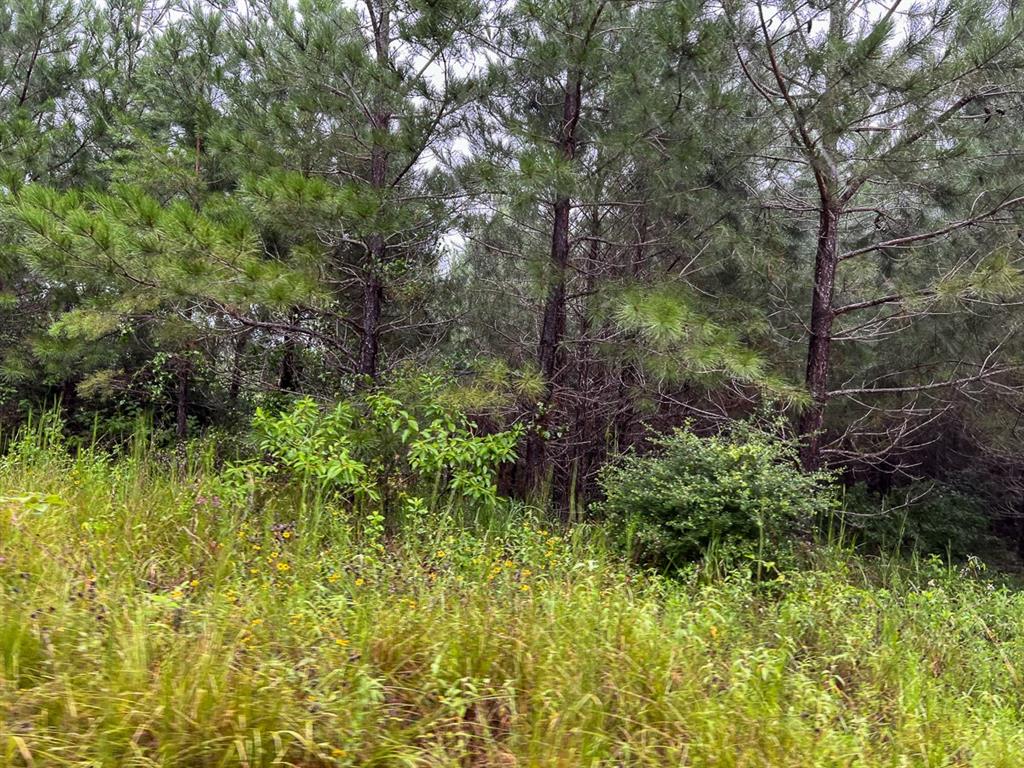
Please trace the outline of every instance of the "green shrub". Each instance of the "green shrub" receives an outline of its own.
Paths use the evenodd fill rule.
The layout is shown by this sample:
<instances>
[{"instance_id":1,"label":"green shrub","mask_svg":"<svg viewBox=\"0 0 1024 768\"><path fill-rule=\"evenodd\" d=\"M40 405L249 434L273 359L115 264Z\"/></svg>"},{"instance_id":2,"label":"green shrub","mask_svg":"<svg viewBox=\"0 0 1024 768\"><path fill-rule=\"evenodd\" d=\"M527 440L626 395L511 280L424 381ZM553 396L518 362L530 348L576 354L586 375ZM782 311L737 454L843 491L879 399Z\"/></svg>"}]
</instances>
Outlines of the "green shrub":
<instances>
[{"instance_id":1,"label":"green shrub","mask_svg":"<svg viewBox=\"0 0 1024 768\"><path fill-rule=\"evenodd\" d=\"M431 377L421 377L416 382L421 392L404 402L386 391L374 391L325 408L308 398L297 399L288 410L272 413L258 409L253 423L262 458L233 467L236 474L277 479L316 493L348 499L354 506L388 514L402 509L421 510L466 499L487 507L497 501L496 472L500 464L513 460L520 433L517 429L483 434L465 412L449 400L437 396L445 381Z\"/></svg>"},{"instance_id":2,"label":"green shrub","mask_svg":"<svg viewBox=\"0 0 1024 768\"><path fill-rule=\"evenodd\" d=\"M648 455L630 454L601 471L600 482L605 498L596 508L606 515L636 561L670 572L713 551L728 562L747 555L760 559L779 556L796 532L816 515L833 508L837 499L826 474L805 474L796 467L794 446L753 432L704 438L682 429L654 440L654 451Z\"/></svg>"}]
</instances>

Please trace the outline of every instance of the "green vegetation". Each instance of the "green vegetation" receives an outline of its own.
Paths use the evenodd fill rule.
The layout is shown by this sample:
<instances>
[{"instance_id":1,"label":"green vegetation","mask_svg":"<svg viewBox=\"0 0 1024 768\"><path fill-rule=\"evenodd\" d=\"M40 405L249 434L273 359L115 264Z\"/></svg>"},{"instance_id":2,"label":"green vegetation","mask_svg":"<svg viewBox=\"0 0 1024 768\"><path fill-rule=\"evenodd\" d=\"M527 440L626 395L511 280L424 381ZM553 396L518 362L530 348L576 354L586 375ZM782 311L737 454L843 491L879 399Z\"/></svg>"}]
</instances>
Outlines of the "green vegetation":
<instances>
[{"instance_id":1,"label":"green vegetation","mask_svg":"<svg viewBox=\"0 0 1024 768\"><path fill-rule=\"evenodd\" d=\"M1013 588L1024 567L1024 333L1024 132L1024 15L1012 0L135 0L0 0L0 767L511 766L964 767L1024 764L1023 597Z\"/></svg>"},{"instance_id":2,"label":"green vegetation","mask_svg":"<svg viewBox=\"0 0 1024 768\"><path fill-rule=\"evenodd\" d=\"M740 425L732 435L703 438L681 428L669 436L653 440L655 453L643 456L632 455L603 469L601 483L606 499L594 508L603 511L639 561L666 570L676 570L711 553L715 560L729 561L743 556L754 557L757 563L783 555L799 532L807 533L815 522L838 511L835 494L825 473L804 474L796 466L796 447Z\"/></svg>"},{"instance_id":3,"label":"green vegetation","mask_svg":"<svg viewBox=\"0 0 1024 768\"><path fill-rule=\"evenodd\" d=\"M137 766L377 765L382 766L1014 766L1024 758L1020 656L1024 643L1024 595L976 578L976 560L958 570L937 561L867 561L835 548L811 547L799 563L758 580L752 566L720 579L709 567L693 564L671 579L639 570L609 544L601 524L554 528L529 507L452 495L434 510L402 519L400 530L388 536L345 492L323 493L321 484L250 471L254 462L220 465L210 442L193 443L186 455L163 455L140 437L115 454L66 446L58 422L46 421L9 445L0 476L0 765Z\"/></svg>"}]
</instances>

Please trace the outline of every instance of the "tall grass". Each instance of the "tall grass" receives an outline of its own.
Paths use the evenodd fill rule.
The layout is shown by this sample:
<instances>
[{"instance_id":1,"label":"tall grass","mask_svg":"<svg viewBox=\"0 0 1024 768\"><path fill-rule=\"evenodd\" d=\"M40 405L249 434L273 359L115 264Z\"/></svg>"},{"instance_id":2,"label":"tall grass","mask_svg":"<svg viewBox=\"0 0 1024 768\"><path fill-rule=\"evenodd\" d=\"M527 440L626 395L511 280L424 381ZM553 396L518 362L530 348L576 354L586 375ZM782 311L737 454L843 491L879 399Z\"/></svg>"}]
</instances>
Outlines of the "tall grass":
<instances>
[{"instance_id":1,"label":"tall grass","mask_svg":"<svg viewBox=\"0 0 1024 768\"><path fill-rule=\"evenodd\" d=\"M819 556L819 565L765 585L742 579L669 581L631 569L601 545L599 529L552 530L526 509L511 509L467 525L465 510L407 521L403 534L387 541L364 535L345 509L322 501L300 505L288 495L228 501L207 453L197 449L186 460L162 459L141 442L115 459L96 449L66 450L56 432L44 429L10 446L0 477L0 766L800 766L1018 766L1024 763L1024 597L930 563L878 569L836 551Z\"/></svg>"}]
</instances>

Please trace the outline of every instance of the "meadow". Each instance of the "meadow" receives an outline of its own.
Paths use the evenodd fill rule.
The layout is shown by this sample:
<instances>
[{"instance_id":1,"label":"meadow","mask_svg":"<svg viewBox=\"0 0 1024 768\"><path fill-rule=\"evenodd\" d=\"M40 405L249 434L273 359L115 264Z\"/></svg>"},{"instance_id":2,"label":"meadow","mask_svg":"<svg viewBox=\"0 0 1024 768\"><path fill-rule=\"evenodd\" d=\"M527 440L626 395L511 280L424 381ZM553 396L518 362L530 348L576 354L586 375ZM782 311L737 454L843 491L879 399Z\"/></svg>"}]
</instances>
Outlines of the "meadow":
<instances>
[{"instance_id":1,"label":"meadow","mask_svg":"<svg viewBox=\"0 0 1024 768\"><path fill-rule=\"evenodd\" d=\"M796 566L757 582L748 572L722 576L696 566L672 579L643 571L620 557L597 524L560 528L530 508L506 503L484 514L457 504L404 519L401 531L377 531L343 504L284 492L257 499L239 490L202 450L176 457L138 448L111 455L97 449L72 450L42 434L11 449L0 464L0 766L773 766L1018 766L1024 763L1024 595L985 578L977 561L958 567L935 560L869 560L840 547L811 546Z\"/></svg>"}]
</instances>

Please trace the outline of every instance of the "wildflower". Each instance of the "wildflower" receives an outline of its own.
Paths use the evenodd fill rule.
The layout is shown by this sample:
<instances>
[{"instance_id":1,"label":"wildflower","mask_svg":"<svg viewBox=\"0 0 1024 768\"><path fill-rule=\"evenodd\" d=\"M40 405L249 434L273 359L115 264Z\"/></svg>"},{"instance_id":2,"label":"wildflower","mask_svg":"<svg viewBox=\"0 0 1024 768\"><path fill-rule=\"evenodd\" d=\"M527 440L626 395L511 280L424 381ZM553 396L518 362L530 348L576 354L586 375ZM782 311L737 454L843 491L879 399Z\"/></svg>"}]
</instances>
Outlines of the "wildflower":
<instances>
[{"instance_id":1,"label":"wildflower","mask_svg":"<svg viewBox=\"0 0 1024 768\"><path fill-rule=\"evenodd\" d=\"M171 597L175 600L183 598L184 594L181 589L177 589L172 592Z\"/></svg>"},{"instance_id":2,"label":"wildflower","mask_svg":"<svg viewBox=\"0 0 1024 768\"><path fill-rule=\"evenodd\" d=\"M251 548L255 551L260 551L262 550L262 546L258 544L254 544Z\"/></svg>"},{"instance_id":3,"label":"wildflower","mask_svg":"<svg viewBox=\"0 0 1024 768\"><path fill-rule=\"evenodd\" d=\"M442 549L441 549L436 552L436 556L438 559L442 559L446 557L446 552Z\"/></svg>"},{"instance_id":4,"label":"wildflower","mask_svg":"<svg viewBox=\"0 0 1024 768\"><path fill-rule=\"evenodd\" d=\"M277 570L281 572L285 572L291 569L287 562L278 562L276 566Z\"/></svg>"},{"instance_id":5,"label":"wildflower","mask_svg":"<svg viewBox=\"0 0 1024 768\"><path fill-rule=\"evenodd\" d=\"M709 633L712 639L713 639L717 638L718 634L718 630L716 626L712 625L709 630Z\"/></svg>"},{"instance_id":6,"label":"wildflower","mask_svg":"<svg viewBox=\"0 0 1024 768\"><path fill-rule=\"evenodd\" d=\"M256 568L250 568L249 571L250 574L255 575L259 572L258 571Z\"/></svg>"},{"instance_id":7,"label":"wildflower","mask_svg":"<svg viewBox=\"0 0 1024 768\"><path fill-rule=\"evenodd\" d=\"M331 751L332 756L337 758L341 758L343 757L348 753L343 749L335 747Z\"/></svg>"},{"instance_id":8,"label":"wildflower","mask_svg":"<svg viewBox=\"0 0 1024 768\"><path fill-rule=\"evenodd\" d=\"M336 582L340 579L340 575L336 573L332 573L328 576L328 580L331 584Z\"/></svg>"},{"instance_id":9,"label":"wildflower","mask_svg":"<svg viewBox=\"0 0 1024 768\"><path fill-rule=\"evenodd\" d=\"M256 618L250 621L250 626L258 626L262 624L264 619L260 618Z\"/></svg>"},{"instance_id":10,"label":"wildflower","mask_svg":"<svg viewBox=\"0 0 1024 768\"><path fill-rule=\"evenodd\" d=\"M195 579L194 579L190 581L190 587L195 588L199 586L199 581Z\"/></svg>"},{"instance_id":11,"label":"wildflower","mask_svg":"<svg viewBox=\"0 0 1024 768\"><path fill-rule=\"evenodd\" d=\"M361 577L355 579L355 583L354 581L355 586L360 587L364 585L365 584L365 580Z\"/></svg>"},{"instance_id":12,"label":"wildflower","mask_svg":"<svg viewBox=\"0 0 1024 768\"><path fill-rule=\"evenodd\" d=\"M280 553L275 551L270 554L269 559L272 560L277 559L280 555Z\"/></svg>"},{"instance_id":13,"label":"wildflower","mask_svg":"<svg viewBox=\"0 0 1024 768\"><path fill-rule=\"evenodd\" d=\"M519 588L521 592L527 592L531 589L530 585L526 584L521 584Z\"/></svg>"},{"instance_id":14,"label":"wildflower","mask_svg":"<svg viewBox=\"0 0 1024 768\"><path fill-rule=\"evenodd\" d=\"M341 647L347 647L349 644L349 639L339 637L334 640L335 644Z\"/></svg>"},{"instance_id":15,"label":"wildflower","mask_svg":"<svg viewBox=\"0 0 1024 768\"><path fill-rule=\"evenodd\" d=\"M514 561L510 560L505 560L503 565L507 568L513 568L515 565Z\"/></svg>"},{"instance_id":16,"label":"wildflower","mask_svg":"<svg viewBox=\"0 0 1024 768\"><path fill-rule=\"evenodd\" d=\"M521 573L522 578L527 578L533 574L532 570L528 569L523 569Z\"/></svg>"},{"instance_id":17,"label":"wildflower","mask_svg":"<svg viewBox=\"0 0 1024 768\"><path fill-rule=\"evenodd\" d=\"M289 530L285 530L282 534L283 538L286 539L290 539L293 533Z\"/></svg>"}]
</instances>

